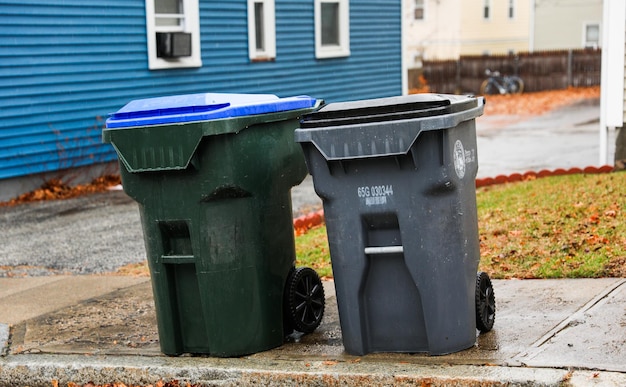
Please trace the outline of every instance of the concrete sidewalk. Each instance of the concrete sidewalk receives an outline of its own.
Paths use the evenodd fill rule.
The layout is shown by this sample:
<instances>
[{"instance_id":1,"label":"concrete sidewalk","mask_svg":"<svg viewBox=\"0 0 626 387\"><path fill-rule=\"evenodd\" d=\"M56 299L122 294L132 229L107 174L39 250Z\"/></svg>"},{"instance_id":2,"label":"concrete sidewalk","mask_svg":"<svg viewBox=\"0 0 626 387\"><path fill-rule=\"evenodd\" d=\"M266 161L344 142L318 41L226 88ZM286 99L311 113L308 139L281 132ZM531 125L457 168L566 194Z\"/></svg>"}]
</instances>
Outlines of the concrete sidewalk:
<instances>
[{"instance_id":1,"label":"concrete sidewalk","mask_svg":"<svg viewBox=\"0 0 626 387\"><path fill-rule=\"evenodd\" d=\"M584 386L591 385L626 386L626 279L530 280L494 280L497 304L496 324L492 331L478 336L476 347L446 356L430 356L423 354L373 354L357 357L343 351L333 281L325 281L327 306L322 325L314 333L286 343L276 349L238 358L223 359L206 357L166 357L159 352L156 320L149 279L118 276L55 276L0 279L0 320L11 322L10 339L8 325L0 323L0 341L6 355L0 358L0 386L49 386L54 379L61 385L71 382L82 384L91 381L97 384L119 382L144 385L173 380L210 385L434 385L493 385ZM19 313L3 314L20 304Z\"/></svg>"}]
</instances>

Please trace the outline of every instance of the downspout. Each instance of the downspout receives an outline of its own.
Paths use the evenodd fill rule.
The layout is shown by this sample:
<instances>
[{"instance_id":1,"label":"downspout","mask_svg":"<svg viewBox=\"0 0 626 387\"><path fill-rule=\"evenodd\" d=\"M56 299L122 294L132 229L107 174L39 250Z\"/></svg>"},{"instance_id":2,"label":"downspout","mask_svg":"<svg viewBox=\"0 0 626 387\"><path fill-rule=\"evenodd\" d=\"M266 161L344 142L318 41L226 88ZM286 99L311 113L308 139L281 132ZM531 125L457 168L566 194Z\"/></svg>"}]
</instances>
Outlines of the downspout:
<instances>
[{"instance_id":1,"label":"downspout","mask_svg":"<svg viewBox=\"0 0 626 387\"><path fill-rule=\"evenodd\" d=\"M535 24L535 16L536 0L530 0L530 4L529 23L529 41L528 50L530 53L534 52L534 46Z\"/></svg>"},{"instance_id":2,"label":"downspout","mask_svg":"<svg viewBox=\"0 0 626 387\"><path fill-rule=\"evenodd\" d=\"M608 158L608 131L623 126L624 106L624 62L626 30L626 5L623 0L603 0L602 43L601 78L600 118L599 137L599 165L614 164Z\"/></svg>"}]
</instances>

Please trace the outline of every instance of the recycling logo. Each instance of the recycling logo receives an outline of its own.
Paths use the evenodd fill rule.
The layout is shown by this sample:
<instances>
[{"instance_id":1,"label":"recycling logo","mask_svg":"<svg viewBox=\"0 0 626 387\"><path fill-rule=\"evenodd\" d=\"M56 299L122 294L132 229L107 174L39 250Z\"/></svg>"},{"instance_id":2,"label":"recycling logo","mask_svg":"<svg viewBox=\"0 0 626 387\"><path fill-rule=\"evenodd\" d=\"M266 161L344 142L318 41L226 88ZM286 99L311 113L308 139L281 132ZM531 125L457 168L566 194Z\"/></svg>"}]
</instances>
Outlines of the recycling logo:
<instances>
[{"instance_id":1,"label":"recycling logo","mask_svg":"<svg viewBox=\"0 0 626 387\"><path fill-rule=\"evenodd\" d=\"M457 176L461 179L465 176L466 167L465 152L462 142L460 140L456 140L454 147L454 165Z\"/></svg>"}]
</instances>

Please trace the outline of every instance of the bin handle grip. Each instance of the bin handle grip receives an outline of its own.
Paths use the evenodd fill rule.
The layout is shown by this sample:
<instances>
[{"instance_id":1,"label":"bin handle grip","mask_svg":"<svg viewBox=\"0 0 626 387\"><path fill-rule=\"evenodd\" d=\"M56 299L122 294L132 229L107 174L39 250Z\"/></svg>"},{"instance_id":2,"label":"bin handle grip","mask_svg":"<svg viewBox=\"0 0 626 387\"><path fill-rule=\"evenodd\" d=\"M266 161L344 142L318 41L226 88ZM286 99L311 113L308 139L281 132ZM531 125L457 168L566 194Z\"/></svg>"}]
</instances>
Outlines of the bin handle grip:
<instances>
[{"instance_id":1,"label":"bin handle grip","mask_svg":"<svg viewBox=\"0 0 626 387\"><path fill-rule=\"evenodd\" d=\"M391 246L369 247L365 247L364 252L367 255L391 254L403 254L403 246L399 245L401 246Z\"/></svg>"}]
</instances>

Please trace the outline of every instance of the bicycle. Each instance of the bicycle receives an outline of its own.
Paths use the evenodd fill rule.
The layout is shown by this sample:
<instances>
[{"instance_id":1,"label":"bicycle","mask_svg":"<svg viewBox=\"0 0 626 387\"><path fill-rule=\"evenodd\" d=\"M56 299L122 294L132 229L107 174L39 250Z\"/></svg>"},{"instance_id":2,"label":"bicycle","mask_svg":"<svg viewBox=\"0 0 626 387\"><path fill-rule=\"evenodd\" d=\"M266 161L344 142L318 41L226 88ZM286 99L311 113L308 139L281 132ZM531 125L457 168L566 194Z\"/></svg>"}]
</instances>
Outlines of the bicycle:
<instances>
[{"instance_id":1,"label":"bicycle","mask_svg":"<svg viewBox=\"0 0 626 387\"><path fill-rule=\"evenodd\" d=\"M485 74L488 78L481 83L480 90L481 95L502 94L520 94L523 92L524 86L523 80L518 76L514 76L501 75L499 71L492 71L486 68Z\"/></svg>"}]
</instances>

